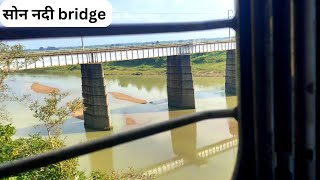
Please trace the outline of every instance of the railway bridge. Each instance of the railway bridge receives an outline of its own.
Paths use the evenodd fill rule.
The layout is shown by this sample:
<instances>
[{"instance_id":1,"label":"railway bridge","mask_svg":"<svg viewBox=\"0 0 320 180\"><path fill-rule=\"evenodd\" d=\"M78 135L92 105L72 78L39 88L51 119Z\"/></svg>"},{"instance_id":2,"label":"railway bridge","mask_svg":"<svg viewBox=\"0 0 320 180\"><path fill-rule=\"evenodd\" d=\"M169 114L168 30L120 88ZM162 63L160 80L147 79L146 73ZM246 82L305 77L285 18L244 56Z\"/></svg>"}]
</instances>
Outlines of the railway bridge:
<instances>
[{"instance_id":1,"label":"railway bridge","mask_svg":"<svg viewBox=\"0 0 320 180\"><path fill-rule=\"evenodd\" d=\"M77 49L69 50L49 51L41 53L37 52L30 52L30 55L43 57L37 61L26 65L23 69L31 69L58 66L74 65L81 64L82 86L82 93L85 107L84 114L84 122L86 127L99 130L109 130L112 126L109 116L108 103L102 63L107 62L133 60L160 57L167 57L167 83L168 107L195 109L194 90L190 59L190 54L199 53L204 53L218 51L227 51L226 62L226 83L225 85L227 94L235 94L236 90L235 58L235 54L236 42L210 42L205 43L196 43L188 44L184 43L164 45L162 44L155 44L147 46L133 46L93 49ZM12 68L19 68L18 64L26 60L20 57L13 65L17 64L17 66Z\"/></svg>"}]
</instances>

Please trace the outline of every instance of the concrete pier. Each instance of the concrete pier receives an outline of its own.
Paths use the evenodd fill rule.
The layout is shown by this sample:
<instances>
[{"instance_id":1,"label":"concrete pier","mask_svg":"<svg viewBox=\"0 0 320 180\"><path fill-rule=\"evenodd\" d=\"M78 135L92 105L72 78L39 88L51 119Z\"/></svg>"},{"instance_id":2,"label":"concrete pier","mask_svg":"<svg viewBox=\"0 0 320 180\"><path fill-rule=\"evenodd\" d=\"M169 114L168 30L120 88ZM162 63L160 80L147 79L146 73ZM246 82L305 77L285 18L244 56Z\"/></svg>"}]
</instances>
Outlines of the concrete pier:
<instances>
[{"instance_id":1,"label":"concrete pier","mask_svg":"<svg viewBox=\"0 0 320 180\"><path fill-rule=\"evenodd\" d=\"M230 96L235 95L236 95L236 73L235 56L235 50L227 50L226 59L226 69L225 86L225 90L226 94Z\"/></svg>"},{"instance_id":2,"label":"concrete pier","mask_svg":"<svg viewBox=\"0 0 320 180\"><path fill-rule=\"evenodd\" d=\"M190 60L190 55L177 55L173 56L168 56L167 59L167 85L168 103L169 107L183 108L187 109L189 108L194 110L195 106L194 92L192 74Z\"/></svg>"},{"instance_id":3,"label":"concrete pier","mask_svg":"<svg viewBox=\"0 0 320 180\"><path fill-rule=\"evenodd\" d=\"M105 86L104 76L103 71L102 64L81 64L82 86L82 92L84 107L85 107L84 112L84 124L86 128L98 130L109 130L112 128L111 121L109 117L109 112L107 96Z\"/></svg>"}]
</instances>

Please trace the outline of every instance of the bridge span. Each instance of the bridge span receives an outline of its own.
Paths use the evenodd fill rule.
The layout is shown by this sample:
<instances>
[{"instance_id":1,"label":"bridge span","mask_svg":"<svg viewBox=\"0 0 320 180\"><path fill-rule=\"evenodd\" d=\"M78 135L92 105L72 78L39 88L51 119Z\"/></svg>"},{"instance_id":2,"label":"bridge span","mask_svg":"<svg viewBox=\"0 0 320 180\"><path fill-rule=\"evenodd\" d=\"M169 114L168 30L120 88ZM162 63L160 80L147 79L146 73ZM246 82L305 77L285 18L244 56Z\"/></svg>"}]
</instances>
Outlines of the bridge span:
<instances>
[{"instance_id":1,"label":"bridge span","mask_svg":"<svg viewBox=\"0 0 320 180\"><path fill-rule=\"evenodd\" d=\"M29 63L21 69L29 69L49 67L56 66L61 66L82 64L99 63L117 61L133 60L140 59L160 57L164 57L178 55L184 55L198 53L202 53L218 51L231 50L236 48L236 42L211 42L209 43L198 43L190 44L183 43L166 45L158 44L151 45L145 46L136 46L134 47L130 46L107 48L85 49L62 50L54 51L32 52L29 53L30 56L36 56L41 57L38 61ZM13 63L11 69L19 69L19 66L16 66L16 63ZM22 57L17 60L21 63L19 64L24 63L24 58Z\"/></svg>"}]
</instances>

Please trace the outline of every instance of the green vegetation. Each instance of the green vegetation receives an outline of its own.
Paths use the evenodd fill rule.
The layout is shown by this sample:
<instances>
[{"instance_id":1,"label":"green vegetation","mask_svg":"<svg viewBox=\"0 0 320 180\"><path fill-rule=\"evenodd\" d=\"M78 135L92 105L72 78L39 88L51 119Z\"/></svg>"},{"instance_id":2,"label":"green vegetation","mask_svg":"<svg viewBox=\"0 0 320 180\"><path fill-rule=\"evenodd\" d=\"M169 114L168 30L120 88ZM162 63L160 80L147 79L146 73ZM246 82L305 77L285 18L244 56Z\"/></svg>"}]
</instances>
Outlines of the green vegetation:
<instances>
[{"instance_id":1,"label":"green vegetation","mask_svg":"<svg viewBox=\"0 0 320 180\"><path fill-rule=\"evenodd\" d=\"M15 133L15 128L11 125L4 125L0 124L0 141L1 145L0 152L0 163L2 163L29 156L52 150L52 146L49 140L38 135L33 135L27 138L23 138L13 139L12 137ZM19 174L18 176L10 177L7 179L72 179L72 177L84 177L83 173L77 170L78 161L76 159L72 159L58 164L54 164L38 169ZM55 144L63 145L62 141L57 138Z\"/></svg>"},{"instance_id":2,"label":"green vegetation","mask_svg":"<svg viewBox=\"0 0 320 180\"><path fill-rule=\"evenodd\" d=\"M51 93L46 97L44 99L44 105L40 104L38 100L32 102L30 106L30 110L33 111L34 115L35 118L39 119L39 121L43 123L46 128L47 132L47 135L52 147L52 149L57 149L54 140L55 142L54 138L58 138L61 133L61 129L60 127L71 114L73 112L82 108L83 108L82 101L80 98L78 98L74 100L69 102L65 105L59 106L60 101L69 95L67 94L69 93L63 93L61 94L55 91Z\"/></svg>"},{"instance_id":3,"label":"green vegetation","mask_svg":"<svg viewBox=\"0 0 320 180\"><path fill-rule=\"evenodd\" d=\"M103 65L106 75L166 75L166 57L160 57L158 58L151 58L135 60L104 63ZM194 76L225 76L226 51L218 51L216 52L205 53L199 54L192 54L191 57L192 69ZM68 74L72 73L76 74L80 74L80 65L74 65L70 66L54 67L47 68L26 70L20 72L35 73L44 73L49 74L64 73Z\"/></svg>"},{"instance_id":4,"label":"green vegetation","mask_svg":"<svg viewBox=\"0 0 320 180\"><path fill-rule=\"evenodd\" d=\"M196 76L223 76L225 75L226 61L226 51L216 51L218 52L214 52L199 54L195 54L191 55L192 70L195 77Z\"/></svg>"},{"instance_id":5,"label":"green vegetation","mask_svg":"<svg viewBox=\"0 0 320 180\"><path fill-rule=\"evenodd\" d=\"M16 133L15 129L12 125L0 123L0 163L6 162L36 154L54 149L54 147L60 147L64 146L63 141L57 136L49 140L41 137L37 134L33 135L28 138L23 138L13 139L12 136ZM5 81L8 75L15 70L12 68L13 62L15 66L22 67L26 65L26 63L37 60L38 57L30 58L25 53L21 45L10 46L4 43L0 42L0 99L3 101L17 99L8 93L8 88ZM69 179L76 176L81 177L83 173L78 171L77 170L78 163L76 159L71 159L58 164L54 164L35 170L23 173L18 176L7 178L10 179ZM26 57L26 61L17 65L14 61L17 58L22 56ZM41 109L42 113L56 112L56 109L52 108L45 109ZM5 121L9 120L7 114L4 115L0 113L0 121ZM58 119L66 119L69 114L66 113L58 115ZM35 111L35 115L41 115L40 111L38 111L37 107L41 107L34 103ZM5 113L5 111L2 107L0 111ZM53 126L57 126L58 124L54 122ZM57 102L61 101L56 97ZM53 114L57 116L57 113Z\"/></svg>"},{"instance_id":6,"label":"green vegetation","mask_svg":"<svg viewBox=\"0 0 320 180\"><path fill-rule=\"evenodd\" d=\"M128 179L133 179L145 180L154 179L155 177L130 168L127 170L117 171L113 171L107 174L107 173L98 171L92 172L89 177L85 177L84 172L78 170L79 163L77 159L73 159L62 162L22 173L17 176L8 177L3 179L14 180L43 179L61 180L59 179L76 179L83 180L87 179L94 180L105 180ZM12 137L16 131L14 127L10 124L4 125L0 123L0 163L2 163L29 156L41 153L52 150L52 145L50 141L46 138L41 137L37 134L31 136L27 138L23 138L13 139ZM55 145L62 147L64 146L63 142L60 138L54 137L55 141L56 141Z\"/></svg>"},{"instance_id":7,"label":"green vegetation","mask_svg":"<svg viewBox=\"0 0 320 180\"><path fill-rule=\"evenodd\" d=\"M0 43L0 102L8 101L13 100L19 100L16 98L6 92L8 92L8 88L5 82L6 79L9 74L10 73L14 71L12 68L14 60L18 58L19 57L25 57L25 61L23 62L16 62L15 61L14 66L20 68L25 66L26 64L31 63L37 60L39 58L37 57L31 57L24 51L23 46L19 45L10 46L5 43L1 42ZM6 119L6 120L10 119L10 118L7 113L3 107L0 107L0 119Z\"/></svg>"}]
</instances>

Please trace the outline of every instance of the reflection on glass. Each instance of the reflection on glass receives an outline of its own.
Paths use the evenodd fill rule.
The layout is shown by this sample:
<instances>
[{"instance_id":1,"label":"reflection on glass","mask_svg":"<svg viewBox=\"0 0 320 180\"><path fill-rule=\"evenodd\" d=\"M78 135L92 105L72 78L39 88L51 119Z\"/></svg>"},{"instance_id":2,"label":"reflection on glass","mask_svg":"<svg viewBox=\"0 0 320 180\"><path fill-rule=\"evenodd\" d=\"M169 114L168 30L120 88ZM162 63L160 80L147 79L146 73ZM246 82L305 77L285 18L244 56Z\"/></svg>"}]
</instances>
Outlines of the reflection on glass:
<instances>
[{"instance_id":1,"label":"reflection on glass","mask_svg":"<svg viewBox=\"0 0 320 180\"><path fill-rule=\"evenodd\" d=\"M233 158L234 163L236 159L236 154L238 142L238 135L237 128L235 128L236 124L233 124L228 121L229 133L233 136L231 137L206 146L198 148L197 145L197 124L195 123L182 127L171 130L170 133L172 148L175 157L152 166L144 169L148 174L152 174L165 179L170 179L170 176L162 176L172 172L176 171L182 167L193 166L200 167L204 166L209 163L209 158L220 155L227 156L222 153L232 150ZM188 110L177 110L172 108L168 111L169 119L173 119L183 115L194 113L195 111L194 109ZM184 175L178 177L188 177L185 173ZM233 169L231 166L231 170Z\"/></svg>"}]
</instances>

